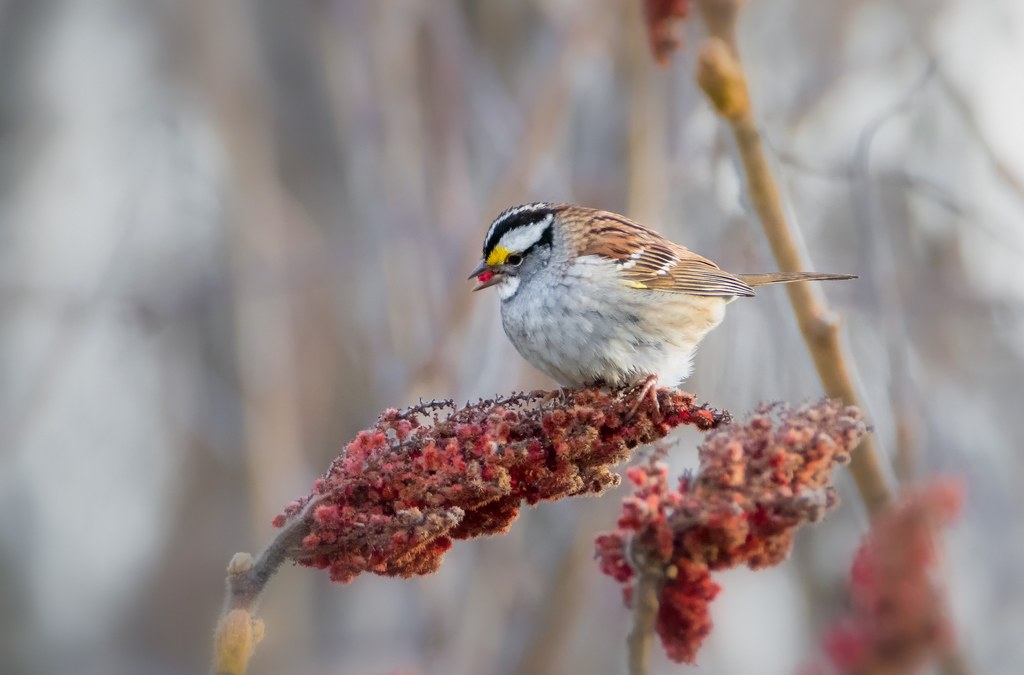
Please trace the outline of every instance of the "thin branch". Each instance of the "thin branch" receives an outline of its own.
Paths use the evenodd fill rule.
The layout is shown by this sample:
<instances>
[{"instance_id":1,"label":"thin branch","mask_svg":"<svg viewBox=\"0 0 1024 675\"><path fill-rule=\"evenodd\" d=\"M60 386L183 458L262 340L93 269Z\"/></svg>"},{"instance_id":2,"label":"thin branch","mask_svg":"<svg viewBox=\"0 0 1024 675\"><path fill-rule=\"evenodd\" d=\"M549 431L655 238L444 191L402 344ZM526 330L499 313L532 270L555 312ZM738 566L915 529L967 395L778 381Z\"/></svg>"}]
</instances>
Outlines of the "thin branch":
<instances>
[{"instance_id":1,"label":"thin branch","mask_svg":"<svg viewBox=\"0 0 1024 675\"><path fill-rule=\"evenodd\" d=\"M711 39L699 54L697 80L718 112L731 125L747 178L749 195L781 271L802 271L808 269L793 231L786 220L778 188L766 159L761 138L756 126L736 38L736 22L744 0L697 0ZM801 331L827 394L852 405L859 404L846 356L840 343L837 318L806 282L788 285L787 291ZM877 450L871 437L865 436L851 463L850 468L862 500L870 513L875 514L892 501L892 494L881 468ZM948 675L969 672L966 662L954 647L941 658L941 670ZM1012 173L1007 174L994 153L988 153L998 173L1011 188L1020 188ZM963 98L953 102L964 104Z\"/></svg>"},{"instance_id":2,"label":"thin branch","mask_svg":"<svg viewBox=\"0 0 1024 675\"><path fill-rule=\"evenodd\" d=\"M649 648L653 637L660 605L659 594L665 571L663 562L643 551L638 539L634 539L631 546L634 570L637 576L633 589L634 621L633 627L628 637L628 662L630 675L646 675L649 670Z\"/></svg>"},{"instance_id":3,"label":"thin branch","mask_svg":"<svg viewBox=\"0 0 1024 675\"><path fill-rule=\"evenodd\" d=\"M225 601L225 610L254 608L265 586L282 565L301 545L302 539L310 532L310 523L306 515L317 500L312 500L306 506L304 513L292 521L281 530L267 548L254 560L251 555L244 553L235 554L228 568L227 591Z\"/></svg>"},{"instance_id":4,"label":"thin branch","mask_svg":"<svg viewBox=\"0 0 1024 675\"><path fill-rule=\"evenodd\" d=\"M750 199L761 221L780 271L789 272L805 271L810 268L785 217L779 190L768 165L761 138L755 123L744 71L739 58L736 40L736 20L743 0L699 0L699 6L711 38L699 55L697 80L717 110L731 125L746 174ZM827 394L854 406L859 402L846 356L840 342L838 318L805 282L787 285L787 291L802 334ZM851 470L863 502L871 513L877 511L889 501L891 493L880 464L876 448L870 436L865 438L858 452L854 453Z\"/></svg>"},{"instance_id":5,"label":"thin branch","mask_svg":"<svg viewBox=\"0 0 1024 675\"><path fill-rule=\"evenodd\" d=\"M299 548L303 539L310 532L310 522L306 515L318 500L311 500L306 506L302 515L291 520L256 558L247 553L236 553L228 564L224 607L215 632L215 652L211 672L215 675L243 675L256 645L261 641L263 634L263 622L255 616L255 609L259 598L268 582L291 556L291 552Z\"/></svg>"}]
</instances>

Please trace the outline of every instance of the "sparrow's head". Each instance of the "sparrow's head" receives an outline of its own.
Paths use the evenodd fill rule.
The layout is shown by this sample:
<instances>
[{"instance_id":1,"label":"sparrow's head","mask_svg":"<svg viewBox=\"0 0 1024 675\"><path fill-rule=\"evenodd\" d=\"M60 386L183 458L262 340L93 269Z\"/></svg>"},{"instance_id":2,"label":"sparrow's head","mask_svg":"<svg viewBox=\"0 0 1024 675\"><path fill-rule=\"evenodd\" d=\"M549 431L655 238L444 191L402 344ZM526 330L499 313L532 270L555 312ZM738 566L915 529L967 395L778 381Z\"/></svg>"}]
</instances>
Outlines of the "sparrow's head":
<instances>
[{"instance_id":1,"label":"sparrow's head","mask_svg":"<svg viewBox=\"0 0 1024 675\"><path fill-rule=\"evenodd\" d=\"M555 206L549 203L540 202L512 207L501 213L491 224L484 241L481 261L468 278L479 282L474 291L497 285L502 301L510 298L517 292L521 280L539 268L549 256L554 239L554 229L556 217Z\"/></svg>"}]
</instances>

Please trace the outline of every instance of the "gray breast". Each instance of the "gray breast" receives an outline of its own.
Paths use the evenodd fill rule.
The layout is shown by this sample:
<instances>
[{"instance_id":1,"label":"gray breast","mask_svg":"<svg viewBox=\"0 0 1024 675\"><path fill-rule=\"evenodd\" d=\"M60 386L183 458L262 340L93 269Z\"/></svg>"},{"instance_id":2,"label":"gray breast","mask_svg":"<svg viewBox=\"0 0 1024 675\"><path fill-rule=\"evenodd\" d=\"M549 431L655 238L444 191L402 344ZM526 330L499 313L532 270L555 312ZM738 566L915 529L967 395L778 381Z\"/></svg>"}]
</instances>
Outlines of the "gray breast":
<instances>
[{"instance_id":1,"label":"gray breast","mask_svg":"<svg viewBox=\"0 0 1024 675\"><path fill-rule=\"evenodd\" d=\"M502 302L502 318L506 334L522 356L534 366L564 386L577 387L599 382L613 386L637 382L650 375L657 375L663 385L676 385L691 373L693 353L700 340L723 319L726 301L721 298L632 289L622 285L615 276L614 266L598 258L585 258L560 271L553 266L523 280L516 294Z\"/></svg>"},{"instance_id":2,"label":"gray breast","mask_svg":"<svg viewBox=\"0 0 1024 675\"><path fill-rule=\"evenodd\" d=\"M619 284L611 279L602 279L606 272L596 265L577 265L566 273L556 274L549 268L522 283L517 293L502 303L503 326L510 340L525 359L564 386L580 386L598 381L617 384L636 379L635 364L638 349L664 349L660 344L651 343L641 327L642 307L620 290Z\"/></svg>"}]
</instances>

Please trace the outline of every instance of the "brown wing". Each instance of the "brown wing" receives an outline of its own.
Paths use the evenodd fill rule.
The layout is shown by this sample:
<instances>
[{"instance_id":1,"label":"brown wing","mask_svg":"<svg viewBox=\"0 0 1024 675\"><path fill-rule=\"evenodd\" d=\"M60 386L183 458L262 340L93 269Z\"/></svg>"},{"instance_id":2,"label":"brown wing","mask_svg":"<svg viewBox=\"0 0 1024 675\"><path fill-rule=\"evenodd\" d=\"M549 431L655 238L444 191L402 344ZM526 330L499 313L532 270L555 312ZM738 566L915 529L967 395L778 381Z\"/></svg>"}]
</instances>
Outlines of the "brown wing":
<instances>
[{"instance_id":1,"label":"brown wing","mask_svg":"<svg viewBox=\"0 0 1024 675\"><path fill-rule=\"evenodd\" d=\"M578 219L586 227L574 228L579 233L577 243L583 255L597 255L615 261L624 284L634 288L656 290L702 296L729 297L754 295L752 288L740 278L722 270L713 262L635 222L614 213L571 207L561 217Z\"/></svg>"}]
</instances>

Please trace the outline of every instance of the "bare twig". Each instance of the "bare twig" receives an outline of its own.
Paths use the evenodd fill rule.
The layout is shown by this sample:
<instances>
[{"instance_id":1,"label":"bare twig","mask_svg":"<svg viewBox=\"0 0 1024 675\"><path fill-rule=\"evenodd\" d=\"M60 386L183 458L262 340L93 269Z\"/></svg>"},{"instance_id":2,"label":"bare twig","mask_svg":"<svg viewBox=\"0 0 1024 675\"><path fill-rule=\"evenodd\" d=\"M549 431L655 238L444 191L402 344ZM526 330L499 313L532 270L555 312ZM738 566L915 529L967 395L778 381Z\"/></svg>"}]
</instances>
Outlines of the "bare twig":
<instances>
[{"instance_id":1,"label":"bare twig","mask_svg":"<svg viewBox=\"0 0 1024 675\"><path fill-rule=\"evenodd\" d=\"M699 6L711 38L699 55L697 80L717 110L731 125L746 174L750 199L761 221L780 270L790 272L803 271L809 269L785 216L778 188L767 163L761 138L755 124L744 71L739 58L736 40L736 20L743 0L699 0ZM787 291L801 331L827 394L850 404L857 404L858 400L846 357L840 343L838 318L805 282L788 285ZM890 490L880 465L876 448L870 437L866 437L853 459L851 470L864 504L871 513L879 510L890 498Z\"/></svg>"},{"instance_id":2,"label":"bare twig","mask_svg":"<svg viewBox=\"0 0 1024 675\"><path fill-rule=\"evenodd\" d=\"M256 604L266 585L294 550L298 548L310 529L309 520L304 516L318 502L311 500L306 506L303 515L292 520L277 535L267 548L254 559L249 553L235 553L228 566L224 607L215 632L215 652L211 672L215 675L243 675L256 645L261 641L263 634L263 623L255 614Z\"/></svg>"},{"instance_id":3,"label":"bare twig","mask_svg":"<svg viewBox=\"0 0 1024 675\"><path fill-rule=\"evenodd\" d=\"M634 623L628 638L628 662L630 675L646 675L649 670L649 647L652 640L659 609L659 594L662 581L665 573L664 562L642 550L637 544L640 540L634 539L631 548L636 580L633 589Z\"/></svg>"},{"instance_id":4,"label":"bare twig","mask_svg":"<svg viewBox=\"0 0 1024 675\"><path fill-rule=\"evenodd\" d=\"M711 38L699 55L697 81L718 112L731 126L746 174L750 200L759 216L780 271L800 271L808 269L794 234L786 220L777 185L766 160L760 135L756 127L736 39L736 21L744 0L697 0ZM807 283L788 285L787 291L801 331L827 394L855 406L858 402L847 360L839 340L838 321L821 298L815 295ZM877 513L891 501L891 492L881 468L877 450L871 437L867 435L854 455L850 467L862 500L870 513ZM966 662L954 647L941 657L941 671L948 674L969 672ZM989 153L997 172L1011 188L1020 188L1012 172L1006 172L994 153Z\"/></svg>"}]
</instances>

